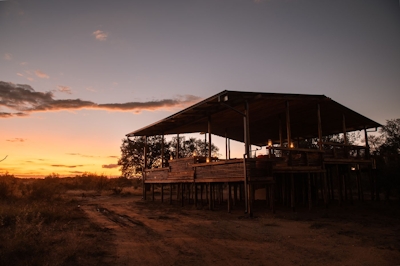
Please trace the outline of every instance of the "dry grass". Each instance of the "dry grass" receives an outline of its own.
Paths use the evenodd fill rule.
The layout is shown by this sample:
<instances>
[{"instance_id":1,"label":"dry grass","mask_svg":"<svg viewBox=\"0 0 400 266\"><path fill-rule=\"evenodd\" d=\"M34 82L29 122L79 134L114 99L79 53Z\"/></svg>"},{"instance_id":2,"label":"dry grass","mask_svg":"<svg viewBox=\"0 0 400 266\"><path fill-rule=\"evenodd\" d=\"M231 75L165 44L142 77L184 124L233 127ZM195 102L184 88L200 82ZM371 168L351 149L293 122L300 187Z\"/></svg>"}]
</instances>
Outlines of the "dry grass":
<instances>
[{"instance_id":1,"label":"dry grass","mask_svg":"<svg viewBox=\"0 0 400 266\"><path fill-rule=\"evenodd\" d=\"M111 264L111 254L113 254L112 235L105 229L91 223L79 206L79 201L67 197L68 191L81 189L82 195L87 191L93 191L100 194L103 190L116 191L123 195L125 186L132 186L131 180L122 179L109 179L103 176L87 174L73 178L58 178L54 174L44 179L20 179L8 174L0 175L0 265L104 265Z\"/></svg>"}]
</instances>

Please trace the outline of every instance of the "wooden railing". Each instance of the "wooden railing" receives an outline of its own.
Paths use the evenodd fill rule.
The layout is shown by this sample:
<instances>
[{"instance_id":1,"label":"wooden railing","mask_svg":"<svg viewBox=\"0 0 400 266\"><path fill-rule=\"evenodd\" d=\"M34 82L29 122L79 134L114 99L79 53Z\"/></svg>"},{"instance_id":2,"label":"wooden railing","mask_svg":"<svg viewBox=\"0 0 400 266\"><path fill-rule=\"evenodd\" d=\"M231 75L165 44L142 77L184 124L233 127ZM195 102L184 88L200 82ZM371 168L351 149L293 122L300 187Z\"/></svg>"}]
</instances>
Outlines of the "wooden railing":
<instances>
[{"instance_id":1,"label":"wooden railing","mask_svg":"<svg viewBox=\"0 0 400 266\"><path fill-rule=\"evenodd\" d=\"M369 150L368 147L364 146L351 145L347 144L332 142L321 142L322 147L324 152L324 158L328 159L332 158L333 159L358 159L360 160L365 159L365 160L370 158L369 154Z\"/></svg>"}]
</instances>

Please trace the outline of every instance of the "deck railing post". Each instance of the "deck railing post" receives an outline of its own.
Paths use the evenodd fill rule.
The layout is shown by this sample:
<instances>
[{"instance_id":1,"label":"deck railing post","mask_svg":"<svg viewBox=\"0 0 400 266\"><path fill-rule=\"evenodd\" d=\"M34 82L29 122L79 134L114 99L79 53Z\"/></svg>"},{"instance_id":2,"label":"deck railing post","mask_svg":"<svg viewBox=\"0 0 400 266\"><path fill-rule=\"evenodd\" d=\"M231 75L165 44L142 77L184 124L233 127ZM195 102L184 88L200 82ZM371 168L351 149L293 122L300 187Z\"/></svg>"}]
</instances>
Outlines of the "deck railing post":
<instances>
[{"instance_id":1,"label":"deck railing post","mask_svg":"<svg viewBox=\"0 0 400 266\"><path fill-rule=\"evenodd\" d=\"M143 199L146 200L146 185L145 181L146 177L147 161L147 136L144 136L144 143L145 141L144 150L144 163L142 171L142 181L143 195Z\"/></svg>"}]
</instances>

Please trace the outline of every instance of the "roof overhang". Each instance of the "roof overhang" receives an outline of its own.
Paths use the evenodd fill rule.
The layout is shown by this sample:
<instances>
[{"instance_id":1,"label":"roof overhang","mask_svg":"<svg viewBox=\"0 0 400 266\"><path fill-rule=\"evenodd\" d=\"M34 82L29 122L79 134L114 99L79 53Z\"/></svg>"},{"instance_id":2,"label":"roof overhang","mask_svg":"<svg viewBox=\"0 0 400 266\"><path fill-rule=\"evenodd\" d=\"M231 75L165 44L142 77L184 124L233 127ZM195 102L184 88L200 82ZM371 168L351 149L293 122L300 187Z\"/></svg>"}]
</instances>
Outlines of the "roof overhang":
<instances>
[{"instance_id":1,"label":"roof overhang","mask_svg":"<svg viewBox=\"0 0 400 266\"><path fill-rule=\"evenodd\" d=\"M282 135L286 137L286 117L287 105L289 106L291 137L295 139L318 137L318 105L320 109L322 132L324 136L343 132L343 117L345 122L347 132L380 127L380 124L346 107L323 95L289 94L230 91L223 91L168 117L150 125L127 134L126 136L144 136L208 132L208 121L211 121L211 133L220 136L243 142L244 129L243 116L247 102L249 109L250 144L262 146L267 144L268 139L279 140L279 130L283 131Z\"/></svg>"}]
</instances>

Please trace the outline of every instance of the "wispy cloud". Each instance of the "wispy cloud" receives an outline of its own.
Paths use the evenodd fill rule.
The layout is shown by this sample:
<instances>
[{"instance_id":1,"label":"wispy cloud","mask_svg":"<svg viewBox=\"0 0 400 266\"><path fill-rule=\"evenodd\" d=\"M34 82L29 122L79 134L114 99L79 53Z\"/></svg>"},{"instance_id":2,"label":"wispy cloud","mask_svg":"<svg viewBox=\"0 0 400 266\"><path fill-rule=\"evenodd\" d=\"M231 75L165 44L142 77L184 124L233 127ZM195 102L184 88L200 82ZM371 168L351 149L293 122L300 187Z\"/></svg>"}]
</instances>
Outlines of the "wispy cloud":
<instances>
[{"instance_id":1,"label":"wispy cloud","mask_svg":"<svg viewBox=\"0 0 400 266\"><path fill-rule=\"evenodd\" d=\"M8 53L5 53L4 55L4 59L8 61L11 61L12 59L12 54Z\"/></svg>"},{"instance_id":2,"label":"wispy cloud","mask_svg":"<svg viewBox=\"0 0 400 266\"><path fill-rule=\"evenodd\" d=\"M66 155L77 156L88 158L93 158L96 156L90 155L86 155L78 153L67 153L68 154Z\"/></svg>"},{"instance_id":3,"label":"wispy cloud","mask_svg":"<svg viewBox=\"0 0 400 266\"><path fill-rule=\"evenodd\" d=\"M93 92L97 92L94 88L90 87L87 87L86 90Z\"/></svg>"},{"instance_id":4,"label":"wispy cloud","mask_svg":"<svg viewBox=\"0 0 400 266\"><path fill-rule=\"evenodd\" d=\"M28 116L28 114L20 112L14 113L0 112L0 118L4 118L19 117L23 117Z\"/></svg>"},{"instance_id":5,"label":"wispy cloud","mask_svg":"<svg viewBox=\"0 0 400 266\"><path fill-rule=\"evenodd\" d=\"M58 100L54 99L53 92L38 92L28 85L16 84L0 81L0 107L4 107L16 111L15 113L0 112L0 117L4 118L16 116L25 116L34 112L43 112L68 110L92 109L114 111L131 111L138 113L145 110L150 111L180 107L185 107L199 101L199 97L191 95L176 96L174 99L169 99L155 100L144 102L111 103L99 104L91 101L87 101L79 99L70 99Z\"/></svg>"},{"instance_id":6,"label":"wispy cloud","mask_svg":"<svg viewBox=\"0 0 400 266\"><path fill-rule=\"evenodd\" d=\"M110 164L106 165L102 165L102 168L112 169L113 168L117 168L120 166L117 164Z\"/></svg>"},{"instance_id":7,"label":"wispy cloud","mask_svg":"<svg viewBox=\"0 0 400 266\"><path fill-rule=\"evenodd\" d=\"M35 72L36 76L38 76L40 78L49 79L49 76L45 73L40 70L36 70Z\"/></svg>"},{"instance_id":8,"label":"wispy cloud","mask_svg":"<svg viewBox=\"0 0 400 266\"><path fill-rule=\"evenodd\" d=\"M104 41L107 39L108 35L108 33L106 33L100 30L97 30L93 32L92 35L94 35L97 40Z\"/></svg>"},{"instance_id":9,"label":"wispy cloud","mask_svg":"<svg viewBox=\"0 0 400 266\"><path fill-rule=\"evenodd\" d=\"M72 92L70 88L71 87L65 86L63 86L59 85L58 87L57 85L58 91L69 94L72 94Z\"/></svg>"},{"instance_id":10,"label":"wispy cloud","mask_svg":"<svg viewBox=\"0 0 400 266\"><path fill-rule=\"evenodd\" d=\"M60 167L71 168L82 167L85 165L67 165L59 164L50 165L53 167Z\"/></svg>"},{"instance_id":11,"label":"wispy cloud","mask_svg":"<svg viewBox=\"0 0 400 266\"><path fill-rule=\"evenodd\" d=\"M11 142L25 142L26 140L27 139L19 138L15 138L11 139L7 139L6 141Z\"/></svg>"}]
</instances>

